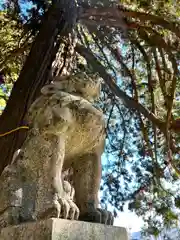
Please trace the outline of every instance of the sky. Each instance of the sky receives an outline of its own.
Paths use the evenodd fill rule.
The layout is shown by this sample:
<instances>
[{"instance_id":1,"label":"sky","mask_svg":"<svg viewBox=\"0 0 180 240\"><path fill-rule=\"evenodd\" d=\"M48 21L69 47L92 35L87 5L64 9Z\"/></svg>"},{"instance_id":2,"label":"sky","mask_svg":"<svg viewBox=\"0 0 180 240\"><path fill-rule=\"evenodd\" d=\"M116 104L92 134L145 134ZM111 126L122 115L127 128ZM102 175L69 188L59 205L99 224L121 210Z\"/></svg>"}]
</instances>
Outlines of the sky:
<instances>
[{"instance_id":1,"label":"sky","mask_svg":"<svg viewBox=\"0 0 180 240\"><path fill-rule=\"evenodd\" d=\"M136 232L141 231L141 229L144 223L142 219L143 218L138 217L134 212L128 210L128 204L129 203L125 204L124 211L122 212L118 212L118 216L115 220L114 222L114 226L124 227L128 229L128 230L132 232Z\"/></svg>"},{"instance_id":2,"label":"sky","mask_svg":"<svg viewBox=\"0 0 180 240\"><path fill-rule=\"evenodd\" d=\"M143 226L143 220L134 213L129 211L127 208L127 206L125 206L125 208L124 212L120 212L114 222L114 226L124 227L128 229L131 232L136 232L140 231L142 226Z\"/></svg>"}]
</instances>

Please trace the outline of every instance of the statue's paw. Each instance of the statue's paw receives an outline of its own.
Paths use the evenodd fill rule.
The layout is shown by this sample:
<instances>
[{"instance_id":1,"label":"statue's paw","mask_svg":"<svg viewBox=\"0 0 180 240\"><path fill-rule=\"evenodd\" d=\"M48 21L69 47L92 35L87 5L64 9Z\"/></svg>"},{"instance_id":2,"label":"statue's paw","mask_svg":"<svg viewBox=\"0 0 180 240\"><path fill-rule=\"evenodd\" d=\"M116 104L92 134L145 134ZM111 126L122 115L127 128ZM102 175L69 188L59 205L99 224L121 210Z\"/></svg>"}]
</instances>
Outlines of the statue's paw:
<instances>
[{"instance_id":1,"label":"statue's paw","mask_svg":"<svg viewBox=\"0 0 180 240\"><path fill-rule=\"evenodd\" d=\"M109 211L98 208L99 209L94 209L93 211L85 213L86 214L80 215L79 220L84 221L98 223L109 225L113 225L114 219L114 218L111 212L109 212Z\"/></svg>"},{"instance_id":2,"label":"statue's paw","mask_svg":"<svg viewBox=\"0 0 180 240\"><path fill-rule=\"evenodd\" d=\"M61 198L61 196L58 200L61 206L61 209L60 218L67 219L68 219L70 211L70 205L66 199L65 198Z\"/></svg>"},{"instance_id":3,"label":"statue's paw","mask_svg":"<svg viewBox=\"0 0 180 240\"><path fill-rule=\"evenodd\" d=\"M70 204L69 218L69 219L74 220L78 220L80 212L78 207L77 206L72 200L68 200L69 206Z\"/></svg>"},{"instance_id":4,"label":"statue's paw","mask_svg":"<svg viewBox=\"0 0 180 240\"><path fill-rule=\"evenodd\" d=\"M114 221L114 217L112 213L109 211L102 209L98 208L98 210L101 214L101 223L104 224L109 225L113 225Z\"/></svg>"},{"instance_id":5,"label":"statue's paw","mask_svg":"<svg viewBox=\"0 0 180 240\"><path fill-rule=\"evenodd\" d=\"M59 218L61 213L62 206L61 205L57 199L57 196L56 198L53 202L54 210L54 214L56 218Z\"/></svg>"},{"instance_id":6,"label":"statue's paw","mask_svg":"<svg viewBox=\"0 0 180 240\"><path fill-rule=\"evenodd\" d=\"M48 206L46 210L45 208L44 210L39 212L35 214L35 219L41 219L56 218L60 218L61 210L61 205L57 199L57 197L54 198L56 199L53 199L51 206Z\"/></svg>"},{"instance_id":7,"label":"statue's paw","mask_svg":"<svg viewBox=\"0 0 180 240\"><path fill-rule=\"evenodd\" d=\"M96 209L92 210L94 211L90 211L81 215L80 214L79 220L87 222L101 223L101 215L100 211L99 211Z\"/></svg>"},{"instance_id":8,"label":"statue's paw","mask_svg":"<svg viewBox=\"0 0 180 240\"><path fill-rule=\"evenodd\" d=\"M72 200L63 198L59 198L59 200L58 200L61 206L61 212L60 217L64 219L66 219L77 220L79 217L79 209L76 205Z\"/></svg>"}]
</instances>

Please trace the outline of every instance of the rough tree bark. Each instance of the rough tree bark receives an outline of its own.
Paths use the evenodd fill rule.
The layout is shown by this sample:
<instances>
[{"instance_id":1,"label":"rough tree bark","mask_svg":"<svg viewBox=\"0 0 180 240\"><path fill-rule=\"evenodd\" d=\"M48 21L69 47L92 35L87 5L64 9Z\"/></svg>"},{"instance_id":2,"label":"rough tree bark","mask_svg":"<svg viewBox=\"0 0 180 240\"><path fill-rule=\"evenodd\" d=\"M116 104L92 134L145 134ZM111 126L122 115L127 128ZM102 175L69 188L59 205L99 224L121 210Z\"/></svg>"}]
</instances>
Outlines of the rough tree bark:
<instances>
[{"instance_id":1,"label":"rough tree bark","mask_svg":"<svg viewBox=\"0 0 180 240\"><path fill-rule=\"evenodd\" d=\"M28 123L25 123L25 115L30 105L36 98L40 92L40 90L44 84L48 82L49 71L50 71L52 64L61 43L62 37L67 36L72 31L77 19L77 8L74 0L55 0L45 16L40 30L32 46L30 53L20 74L19 78L14 85L12 92L5 109L0 118L0 133L4 133ZM21 130L0 138L0 150L1 154L0 165L0 173L7 164L11 162L14 151L21 147L22 144L25 139L27 130Z\"/></svg>"}]
</instances>

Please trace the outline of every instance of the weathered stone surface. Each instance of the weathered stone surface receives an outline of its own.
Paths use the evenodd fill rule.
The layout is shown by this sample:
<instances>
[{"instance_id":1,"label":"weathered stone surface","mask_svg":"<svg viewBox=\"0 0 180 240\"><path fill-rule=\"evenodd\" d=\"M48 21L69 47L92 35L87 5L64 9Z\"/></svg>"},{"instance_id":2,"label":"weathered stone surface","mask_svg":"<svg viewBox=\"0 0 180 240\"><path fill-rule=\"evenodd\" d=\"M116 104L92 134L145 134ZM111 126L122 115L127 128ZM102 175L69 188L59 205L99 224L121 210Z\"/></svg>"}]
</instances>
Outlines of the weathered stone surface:
<instances>
[{"instance_id":1,"label":"weathered stone surface","mask_svg":"<svg viewBox=\"0 0 180 240\"><path fill-rule=\"evenodd\" d=\"M94 104L100 93L100 83L97 76L92 77L86 74L79 73L62 79L56 78L54 82L48 85L43 87L41 96L32 104L27 113L26 119L29 126L27 137L21 148L21 154L16 154L11 164L5 168L0 178L0 229L11 225L16 225L23 222L28 222L33 220L38 221L43 219L58 218L87 221L90 222L103 223L109 225L113 225L113 216L110 212L98 208L98 192L100 187L101 177L101 156L104 150L105 134L105 122L102 111L97 108ZM63 180L63 172L70 168L73 168L73 186L75 190L75 202L74 199L74 192L68 182Z\"/></svg>"},{"instance_id":2,"label":"weathered stone surface","mask_svg":"<svg viewBox=\"0 0 180 240\"><path fill-rule=\"evenodd\" d=\"M0 234L0 240L58 240L128 240L128 236L127 232L125 228L108 226L107 225L74 221L54 218L50 219L37 222L27 223L15 226L10 226L6 228L3 228Z\"/></svg>"}]
</instances>

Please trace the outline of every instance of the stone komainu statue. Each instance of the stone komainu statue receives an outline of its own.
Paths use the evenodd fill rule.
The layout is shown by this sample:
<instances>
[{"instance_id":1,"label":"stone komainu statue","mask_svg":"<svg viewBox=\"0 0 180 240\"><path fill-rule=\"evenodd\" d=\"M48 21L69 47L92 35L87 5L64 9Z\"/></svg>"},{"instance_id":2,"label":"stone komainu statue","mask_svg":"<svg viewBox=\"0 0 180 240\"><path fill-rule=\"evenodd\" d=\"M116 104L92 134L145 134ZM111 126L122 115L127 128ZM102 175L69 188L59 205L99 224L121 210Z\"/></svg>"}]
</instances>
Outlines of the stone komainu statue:
<instances>
[{"instance_id":1,"label":"stone komainu statue","mask_svg":"<svg viewBox=\"0 0 180 240\"><path fill-rule=\"evenodd\" d=\"M27 118L30 127L27 138L24 143L20 152L12 163L4 169L0 179L1 190L0 195L0 226L3 227L12 224L17 224L20 222L42 219L53 217L69 219L79 219L85 221L109 224L113 224L113 218L111 213L105 210L98 208L98 193L100 185L101 175L101 156L104 150L105 132L105 124L102 112L92 105L94 100L98 98L100 93L100 83L98 78L94 76L92 78L88 75L79 73L72 76L59 79L61 77L56 77L52 83L42 88L41 95L31 106L27 114ZM63 172L70 168L73 168L73 178L74 188L66 181L63 179ZM74 190L75 189L75 203L74 200Z\"/></svg>"}]
</instances>

